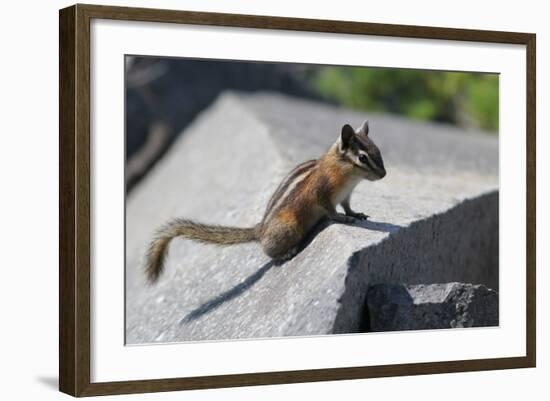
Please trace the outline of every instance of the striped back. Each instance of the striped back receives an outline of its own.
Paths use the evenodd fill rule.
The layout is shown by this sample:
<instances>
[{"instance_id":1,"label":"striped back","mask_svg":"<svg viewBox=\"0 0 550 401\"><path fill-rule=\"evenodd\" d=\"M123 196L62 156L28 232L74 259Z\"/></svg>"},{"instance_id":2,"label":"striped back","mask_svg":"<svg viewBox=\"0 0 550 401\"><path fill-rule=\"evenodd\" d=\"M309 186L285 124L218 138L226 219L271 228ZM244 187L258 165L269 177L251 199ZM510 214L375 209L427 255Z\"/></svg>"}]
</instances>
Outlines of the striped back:
<instances>
[{"instance_id":1,"label":"striped back","mask_svg":"<svg viewBox=\"0 0 550 401\"><path fill-rule=\"evenodd\" d=\"M310 174L312 170L317 164L318 160L310 160L303 163L294 168L285 178L278 187L269 201L262 221L268 220L275 210L277 210L288 196L297 186L301 182Z\"/></svg>"}]
</instances>

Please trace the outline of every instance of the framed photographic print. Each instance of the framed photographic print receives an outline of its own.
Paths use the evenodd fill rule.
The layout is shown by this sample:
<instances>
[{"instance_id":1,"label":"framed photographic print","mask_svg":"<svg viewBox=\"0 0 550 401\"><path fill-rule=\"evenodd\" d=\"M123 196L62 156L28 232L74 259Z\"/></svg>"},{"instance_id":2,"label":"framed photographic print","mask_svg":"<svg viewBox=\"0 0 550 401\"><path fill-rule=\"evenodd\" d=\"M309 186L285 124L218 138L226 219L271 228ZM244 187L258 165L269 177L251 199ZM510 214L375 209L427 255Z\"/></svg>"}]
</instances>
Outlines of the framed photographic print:
<instances>
[{"instance_id":1,"label":"framed photographic print","mask_svg":"<svg viewBox=\"0 0 550 401\"><path fill-rule=\"evenodd\" d=\"M86 5L76 5L60 11L60 391L76 396L84 396L532 367L536 366L535 269L535 34Z\"/></svg>"}]
</instances>

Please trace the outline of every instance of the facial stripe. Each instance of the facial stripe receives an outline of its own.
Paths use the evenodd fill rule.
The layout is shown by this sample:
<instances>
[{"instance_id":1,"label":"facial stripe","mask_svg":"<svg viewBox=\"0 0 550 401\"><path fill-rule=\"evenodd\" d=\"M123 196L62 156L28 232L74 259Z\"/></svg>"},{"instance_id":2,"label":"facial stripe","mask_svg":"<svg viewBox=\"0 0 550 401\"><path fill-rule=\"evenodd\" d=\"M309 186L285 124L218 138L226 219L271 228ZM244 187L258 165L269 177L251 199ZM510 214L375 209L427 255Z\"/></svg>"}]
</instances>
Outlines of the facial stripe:
<instances>
[{"instance_id":1,"label":"facial stripe","mask_svg":"<svg viewBox=\"0 0 550 401\"><path fill-rule=\"evenodd\" d=\"M372 159L370 155L366 152L361 152L360 155L362 154L363 155L366 157L366 163L361 163L365 165L370 169L373 170L376 170L376 164Z\"/></svg>"},{"instance_id":2,"label":"facial stripe","mask_svg":"<svg viewBox=\"0 0 550 401\"><path fill-rule=\"evenodd\" d=\"M358 148L362 150L367 151L370 143L370 139L366 137L360 135L356 135L355 137Z\"/></svg>"},{"instance_id":3,"label":"facial stripe","mask_svg":"<svg viewBox=\"0 0 550 401\"><path fill-rule=\"evenodd\" d=\"M381 156L379 151L376 152L375 151L372 155L370 154L368 155L369 157L377 168L380 169L384 169L384 164Z\"/></svg>"},{"instance_id":4,"label":"facial stripe","mask_svg":"<svg viewBox=\"0 0 550 401\"><path fill-rule=\"evenodd\" d=\"M384 166L380 152L378 148L371 139L367 137L363 137L356 135L356 143L357 145L356 150L357 154L365 154L368 159L368 163L361 163L366 166L373 170L383 170Z\"/></svg>"}]
</instances>

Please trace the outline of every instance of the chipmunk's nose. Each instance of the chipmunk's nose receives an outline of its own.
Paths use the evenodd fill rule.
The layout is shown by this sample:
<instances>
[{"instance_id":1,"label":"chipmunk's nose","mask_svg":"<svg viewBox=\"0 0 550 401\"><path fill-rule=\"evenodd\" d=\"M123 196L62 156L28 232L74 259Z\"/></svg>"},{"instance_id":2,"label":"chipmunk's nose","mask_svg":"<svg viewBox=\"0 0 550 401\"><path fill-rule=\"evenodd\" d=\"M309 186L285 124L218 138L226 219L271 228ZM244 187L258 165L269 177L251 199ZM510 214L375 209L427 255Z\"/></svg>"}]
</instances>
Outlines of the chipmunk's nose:
<instances>
[{"instance_id":1,"label":"chipmunk's nose","mask_svg":"<svg viewBox=\"0 0 550 401\"><path fill-rule=\"evenodd\" d=\"M379 175L380 179L384 178L386 175L386 171L387 170L383 169L379 171Z\"/></svg>"}]
</instances>

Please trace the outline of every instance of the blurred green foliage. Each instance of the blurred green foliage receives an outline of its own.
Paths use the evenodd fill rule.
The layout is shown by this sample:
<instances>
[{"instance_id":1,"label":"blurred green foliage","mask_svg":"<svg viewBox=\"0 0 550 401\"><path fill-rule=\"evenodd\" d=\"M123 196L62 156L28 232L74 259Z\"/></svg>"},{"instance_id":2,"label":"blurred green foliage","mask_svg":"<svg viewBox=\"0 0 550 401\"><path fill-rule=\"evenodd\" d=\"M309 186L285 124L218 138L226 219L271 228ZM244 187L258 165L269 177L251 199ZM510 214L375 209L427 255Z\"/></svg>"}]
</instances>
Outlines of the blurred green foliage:
<instances>
[{"instance_id":1,"label":"blurred green foliage","mask_svg":"<svg viewBox=\"0 0 550 401\"><path fill-rule=\"evenodd\" d=\"M325 97L352 108L382 111L399 114L418 119L448 122L465 127L476 127L495 132L498 130L499 116L499 80L497 74L452 72L360 67L336 67L326 66L316 71L313 76L313 86Z\"/></svg>"}]
</instances>

